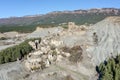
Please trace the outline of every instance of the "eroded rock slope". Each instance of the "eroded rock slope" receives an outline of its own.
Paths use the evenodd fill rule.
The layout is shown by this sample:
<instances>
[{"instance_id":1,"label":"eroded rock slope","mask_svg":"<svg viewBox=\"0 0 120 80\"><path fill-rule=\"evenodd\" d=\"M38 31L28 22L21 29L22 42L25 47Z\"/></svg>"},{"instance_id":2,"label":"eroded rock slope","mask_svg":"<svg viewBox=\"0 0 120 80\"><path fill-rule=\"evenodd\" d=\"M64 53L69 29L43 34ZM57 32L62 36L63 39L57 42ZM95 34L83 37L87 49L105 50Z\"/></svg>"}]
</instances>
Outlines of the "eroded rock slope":
<instances>
[{"instance_id":1,"label":"eroded rock slope","mask_svg":"<svg viewBox=\"0 0 120 80\"><path fill-rule=\"evenodd\" d=\"M93 40L94 35L96 35L96 39L97 38L95 44L93 44L93 45L89 47L90 53L89 51L90 55L91 53L92 61L97 65L104 61L105 60L106 60L111 57L114 57L118 54L120 54L120 17L110 17L106 18L106 19L102 21L97 23L98 24L93 25L92 29L89 34L90 34L91 38L91 40L95 41L96 40Z\"/></svg>"}]
</instances>

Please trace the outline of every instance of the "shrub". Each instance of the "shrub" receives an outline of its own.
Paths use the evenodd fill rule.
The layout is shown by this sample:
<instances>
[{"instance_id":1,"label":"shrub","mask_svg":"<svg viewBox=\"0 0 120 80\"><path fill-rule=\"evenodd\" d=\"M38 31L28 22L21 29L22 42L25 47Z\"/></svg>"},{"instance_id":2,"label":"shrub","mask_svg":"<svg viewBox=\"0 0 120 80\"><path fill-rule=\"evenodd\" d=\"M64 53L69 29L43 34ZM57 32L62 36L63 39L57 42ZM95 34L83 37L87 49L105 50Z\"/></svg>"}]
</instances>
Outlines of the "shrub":
<instances>
[{"instance_id":1,"label":"shrub","mask_svg":"<svg viewBox=\"0 0 120 80\"><path fill-rule=\"evenodd\" d=\"M2 37L1 36L0 40L6 40L8 38Z\"/></svg>"}]
</instances>

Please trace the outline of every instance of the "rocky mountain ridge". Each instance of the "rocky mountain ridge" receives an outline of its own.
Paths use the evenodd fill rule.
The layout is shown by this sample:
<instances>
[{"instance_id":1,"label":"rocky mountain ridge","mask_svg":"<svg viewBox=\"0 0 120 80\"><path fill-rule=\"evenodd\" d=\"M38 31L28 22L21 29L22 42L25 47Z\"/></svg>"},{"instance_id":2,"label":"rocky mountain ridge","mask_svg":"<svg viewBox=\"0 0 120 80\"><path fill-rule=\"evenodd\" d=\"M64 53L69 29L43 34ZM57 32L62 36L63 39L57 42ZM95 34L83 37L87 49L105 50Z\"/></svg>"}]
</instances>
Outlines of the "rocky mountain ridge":
<instances>
[{"instance_id":1,"label":"rocky mountain ridge","mask_svg":"<svg viewBox=\"0 0 120 80\"><path fill-rule=\"evenodd\" d=\"M64 14L68 14L66 15L72 14L78 16L75 14L83 15L84 16L86 14L98 14L109 15L113 14L111 15L120 15L120 9L114 8L104 8L98 9L94 8L96 9L81 10L80 8L80 10L66 11L54 11L46 14L40 15L42 14L38 15L39 14L35 15L32 15L20 17L16 17L4 18L0 18L0 25L11 24L20 24L22 25L25 24L23 25L28 24L41 20L45 21L44 20L44 19L49 18L54 18L59 15L62 14L63 15ZM42 24L42 22L39 23Z\"/></svg>"},{"instance_id":2,"label":"rocky mountain ridge","mask_svg":"<svg viewBox=\"0 0 120 80\"><path fill-rule=\"evenodd\" d=\"M82 14L95 13L105 13L109 14L112 13L116 14L116 15L120 13L120 9L114 8L105 8L97 9L99 8L95 8L86 10L78 9L80 10L67 11L68 10L64 11L55 11L47 14L57 14L68 13L75 14L73 13Z\"/></svg>"}]
</instances>

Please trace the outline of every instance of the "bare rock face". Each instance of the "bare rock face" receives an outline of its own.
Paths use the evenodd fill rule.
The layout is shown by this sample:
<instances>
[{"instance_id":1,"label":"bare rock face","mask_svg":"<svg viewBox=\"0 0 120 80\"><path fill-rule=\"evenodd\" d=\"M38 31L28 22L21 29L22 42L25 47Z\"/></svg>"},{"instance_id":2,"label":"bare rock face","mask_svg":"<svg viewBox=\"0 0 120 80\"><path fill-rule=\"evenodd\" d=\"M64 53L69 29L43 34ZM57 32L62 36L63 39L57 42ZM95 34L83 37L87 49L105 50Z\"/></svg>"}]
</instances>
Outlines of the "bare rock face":
<instances>
[{"instance_id":1,"label":"bare rock face","mask_svg":"<svg viewBox=\"0 0 120 80\"><path fill-rule=\"evenodd\" d=\"M111 57L114 57L118 54L120 54L120 17L110 17L108 18L107 18L104 20L100 22L99 22L93 26L91 33L92 37L95 35L96 35L97 40L93 47L93 50L91 50L92 60L93 61L94 61L96 65L97 65L104 61L105 60L106 60Z\"/></svg>"}]
</instances>

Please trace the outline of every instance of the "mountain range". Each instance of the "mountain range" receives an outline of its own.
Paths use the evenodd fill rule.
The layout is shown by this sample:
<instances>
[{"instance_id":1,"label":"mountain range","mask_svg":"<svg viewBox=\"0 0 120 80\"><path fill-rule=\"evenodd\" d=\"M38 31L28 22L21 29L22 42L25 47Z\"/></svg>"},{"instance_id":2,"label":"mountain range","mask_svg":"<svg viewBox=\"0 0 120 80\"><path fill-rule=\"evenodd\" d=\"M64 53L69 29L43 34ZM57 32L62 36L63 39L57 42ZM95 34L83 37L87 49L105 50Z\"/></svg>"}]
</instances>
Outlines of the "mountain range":
<instances>
[{"instance_id":1,"label":"mountain range","mask_svg":"<svg viewBox=\"0 0 120 80\"><path fill-rule=\"evenodd\" d=\"M26 32L27 31L31 31L35 30L36 26L46 27L50 27L57 26L62 23L73 22L74 22L79 25L86 24L94 24L102 20L107 17L112 16L120 16L120 9L116 8L104 8L98 9L94 8L96 9L83 10L79 9L81 10L67 11L56 11L41 15L33 15L29 16L17 17L4 18L0 18L0 32L4 32L14 30ZM29 26L29 30L28 28ZM5 27L7 28L4 28Z\"/></svg>"}]
</instances>

